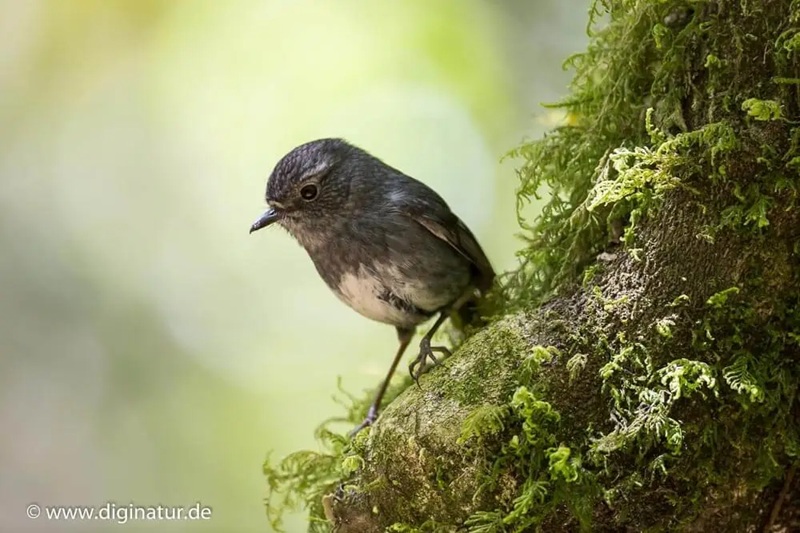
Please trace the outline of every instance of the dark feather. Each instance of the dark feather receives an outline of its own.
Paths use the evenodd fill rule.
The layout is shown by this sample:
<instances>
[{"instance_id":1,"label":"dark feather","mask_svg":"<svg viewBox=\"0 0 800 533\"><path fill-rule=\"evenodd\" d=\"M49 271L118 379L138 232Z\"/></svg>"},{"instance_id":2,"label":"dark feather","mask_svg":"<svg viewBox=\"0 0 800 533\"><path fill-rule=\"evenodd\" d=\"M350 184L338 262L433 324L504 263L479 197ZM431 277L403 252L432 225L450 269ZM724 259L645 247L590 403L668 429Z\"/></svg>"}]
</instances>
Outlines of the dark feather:
<instances>
[{"instance_id":1,"label":"dark feather","mask_svg":"<svg viewBox=\"0 0 800 533\"><path fill-rule=\"evenodd\" d=\"M473 283L483 294L492 286L495 275L494 271L488 259L472 233L464 223L452 212L447 204L438 194L423 183L392 168L397 174L393 177L403 185L398 187L392 207L414 220L436 237L444 241L472 264L474 268Z\"/></svg>"},{"instance_id":2,"label":"dark feather","mask_svg":"<svg viewBox=\"0 0 800 533\"><path fill-rule=\"evenodd\" d=\"M472 233L462 221L452 212L448 212L445 217L437 216L430 213L415 215L411 214L412 218L437 237L448 243L459 253L471 262L476 267L475 286L482 292L486 292L492 285L495 275L492 267L488 259Z\"/></svg>"}]
</instances>

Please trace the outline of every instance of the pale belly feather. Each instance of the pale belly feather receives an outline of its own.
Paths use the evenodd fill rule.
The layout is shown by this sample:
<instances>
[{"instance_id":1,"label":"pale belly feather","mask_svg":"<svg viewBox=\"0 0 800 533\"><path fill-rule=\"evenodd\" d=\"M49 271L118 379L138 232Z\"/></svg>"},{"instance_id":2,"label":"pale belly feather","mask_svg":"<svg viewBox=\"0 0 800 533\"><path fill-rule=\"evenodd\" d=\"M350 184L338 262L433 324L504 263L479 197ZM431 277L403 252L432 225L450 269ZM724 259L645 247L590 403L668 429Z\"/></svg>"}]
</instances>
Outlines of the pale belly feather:
<instances>
[{"instance_id":1,"label":"pale belly feather","mask_svg":"<svg viewBox=\"0 0 800 533\"><path fill-rule=\"evenodd\" d=\"M435 299L419 284L404 280L396 269L368 269L362 266L359 270L344 274L339 281L337 294L341 300L363 316L379 322L400 326L411 326L425 321L430 314L449 303L451 298L446 295ZM394 298L388 298L389 291L384 280L390 280L391 292ZM398 299L403 301L405 305L399 304Z\"/></svg>"}]
</instances>

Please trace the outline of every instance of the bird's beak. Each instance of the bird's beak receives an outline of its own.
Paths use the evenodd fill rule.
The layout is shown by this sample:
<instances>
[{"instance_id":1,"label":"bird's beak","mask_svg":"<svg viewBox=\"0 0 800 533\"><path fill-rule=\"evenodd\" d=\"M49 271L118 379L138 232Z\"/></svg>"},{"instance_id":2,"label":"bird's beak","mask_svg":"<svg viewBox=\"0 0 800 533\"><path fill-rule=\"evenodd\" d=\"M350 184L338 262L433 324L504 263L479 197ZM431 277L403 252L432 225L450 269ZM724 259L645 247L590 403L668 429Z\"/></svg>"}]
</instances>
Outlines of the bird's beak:
<instances>
[{"instance_id":1,"label":"bird's beak","mask_svg":"<svg viewBox=\"0 0 800 533\"><path fill-rule=\"evenodd\" d=\"M270 208L258 219L254 222L250 229L250 233L258 230L270 225L280 219L281 217L280 213L273 208Z\"/></svg>"}]
</instances>

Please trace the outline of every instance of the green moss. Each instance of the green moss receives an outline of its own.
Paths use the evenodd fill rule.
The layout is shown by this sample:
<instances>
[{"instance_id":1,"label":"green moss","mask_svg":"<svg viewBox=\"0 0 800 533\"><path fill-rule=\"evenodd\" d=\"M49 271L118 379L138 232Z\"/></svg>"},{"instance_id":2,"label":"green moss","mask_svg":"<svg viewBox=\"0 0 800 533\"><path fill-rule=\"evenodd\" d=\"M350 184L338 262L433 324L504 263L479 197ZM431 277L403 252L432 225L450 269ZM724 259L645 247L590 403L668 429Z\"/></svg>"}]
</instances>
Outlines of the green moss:
<instances>
[{"instance_id":1,"label":"green moss","mask_svg":"<svg viewBox=\"0 0 800 533\"><path fill-rule=\"evenodd\" d=\"M283 531L282 517L287 510L308 509L310 513L310 522L309 531L315 533L327 533L330 528L324 520L323 497L333 491L339 480L349 478L352 471L353 461L344 459L350 446L344 438L321 427L317 432L317 437L327 452L302 451L294 452L275 464L268 458L263 465L263 472L267 480L268 493L266 500L267 515L273 530Z\"/></svg>"},{"instance_id":2,"label":"green moss","mask_svg":"<svg viewBox=\"0 0 800 533\"><path fill-rule=\"evenodd\" d=\"M707 54L704 67L708 69L724 66L722 62L718 57L713 54Z\"/></svg>"},{"instance_id":3,"label":"green moss","mask_svg":"<svg viewBox=\"0 0 800 533\"><path fill-rule=\"evenodd\" d=\"M617 427L594 440L587 455L594 466L601 467L606 474L597 477L611 494L635 493L648 483L634 479L643 472L686 483L684 490L698 495L681 499L681 506L693 501L699 504L702 487L709 483L736 483L760 487L782 476L780 457L793 457L800 443L790 412L800 373L789 355L797 347L787 340L800 329L797 307L800 291L790 295L768 320L756 310L764 290L755 282L745 287L733 287L711 295L708 299L703 319L696 325L680 323L671 327L677 338L692 338L692 359L678 358L661 363L650 359L648 345L658 346L656 339L644 344L621 342L621 349L601 371L605 389L613 401L611 416ZM761 465L753 472L742 473L730 465L737 461L746 461ZM754 427L761 427L759 447L749 446ZM661 341L679 345L679 341L669 335ZM678 410L690 419L682 420L673 414ZM692 517L698 508L682 510ZM635 459L634 468L626 467L631 458ZM667 344L658 353L670 352Z\"/></svg>"},{"instance_id":4,"label":"green moss","mask_svg":"<svg viewBox=\"0 0 800 533\"><path fill-rule=\"evenodd\" d=\"M663 318L656 321L654 325L656 330L662 337L669 338L673 336L672 328L675 324L675 321L671 318Z\"/></svg>"},{"instance_id":5,"label":"green moss","mask_svg":"<svg viewBox=\"0 0 800 533\"><path fill-rule=\"evenodd\" d=\"M593 2L592 15L607 23L596 31L590 23L591 42L588 51L569 58L566 65L575 69L570 97L553 106L564 110L569 120L542 139L524 144L508 154L521 161L518 203L520 207L547 189L552 192L540 215L533 222L520 218L529 246L521 252L522 264L505 288L510 306L523 306L548 299L562 283L573 278L608 241L613 220L626 220L625 243L632 248L636 225L669 189L692 186L687 179L699 175L724 180L731 164L727 157L741 147L735 131L741 118L730 100L739 98L736 88L750 89L753 80L737 78L735 72L741 59L729 49L732 41L739 53L754 45L751 36L738 34L738 25L723 21L710 3L692 2L690 7L680 1L648 2L610 0ZM709 52L704 55L706 93L702 103L712 118L727 110L728 120L712 120L706 125L691 131L684 118L685 99L696 94L691 56L701 39ZM797 2L793 2L789 18L780 22L774 50L780 79L788 85L798 67L796 40L798 29ZM772 205L763 186L761 196L750 195L741 211L726 216L764 228ZM739 107L757 119L774 119L784 115L776 100L753 98L742 99ZM797 101L797 92L786 91L787 98ZM764 19L765 26L776 21ZM598 18L604 11L608 19Z\"/></svg>"},{"instance_id":6,"label":"green moss","mask_svg":"<svg viewBox=\"0 0 800 533\"><path fill-rule=\"evenodd\" d=\"M491 490L498 479L494 473L513 471L520 484L518 494L501 509L493 511L479 511L470 516L465 523L470 533L497 532L525 532L541 525L547 516L559 505L566 505L573 511L583 530L588 528L591 516L585 511L592 506L575 506L576 502L588 503L590 494L594 492L593 478L582 466L580 454L563 445L559 445L558 436L561 416L549 403L540 399L534 392L523 386L517 389L510 401L511 417L515 419L515 429L494 456L493 464L484 482L484 490Z\"/></svg>"},{"instance_id":7,"label":"green moss","mask_svg":"<svg viewBox=\"0 0 800 533\"><path fill-rule=\"evenodd\" d=\"M569 371L570 381L574 381L578 377L580 373L586 365L588 358L587 354L581 353L576 353L567 361L566 366L567 370Z\"/></svg>"},{"instance_id":8,"label":"green moss","mask_svg":"<svg viewBox=\"0 0 800 533\"><path fill-rule=\"evenodd\" d=\"M742 110L755 119L761 121L777 120L783 118L783 114L781 108L781 104L773 100L762 100L754 98L749 98L742 103Z\"/></svg>"},{"instance_id":9,"label":"green moss","mask_svg":"<svg viewBox=\"0 0 800 533\"><path fill-rule=\"evenodd\" d=\"M505 420L508 414L508 408L504 405L484 405L477 408L468 415L462 425L461 434L457 441L458 444L463 444L474 438L480 439L493 436L505 429Z\"/></svg>"},{"instance_id":10,"label":"green moss","mask_svg":"<svg viewBox=\"0 0 800 533\"><path fill-rule=\"evenodd\" d=\"M440 533L444 531L449 531L453 529L446 524L441 524L433 520L429 520L418 526L412 526L407 524L399 523L393 524L387 528L387 532L392 533Z\"/></svg>"},{"instance_id":11,"label":"green moss","mask_svg":"<svg viewBox=\"0 0 800 533\"><path fill-rule=\"evenodd\" d=\"M274 462L268 457L263 466L263 472L267 480L266 510L270 524L275 531L283 531L283 514L305 508L309 513L309 533L329 533L330 525L325 517L324 500L332 494L352 493L357 490L367 490L373 487L357 487L357 475L364 465L363 456L369 432L363 430L352 439L328 429L332 424L341 423L341 419L334 418L324 422L316 429L315 436L321 451L302 450L288 455L278 462ZM364 418L374 395L372 390L365 393L362 399L345 392L339 379L338 388L344 398L339 400L347 412L346 421L354 427ZM393 383L386 395L388 403L411 383L410 377Z\"/></svg>"},{"instance_id":12,"label":"green moss","mask_svg":"<svg viewBox=\"0 0 800 533\"><path fill-rule=\"evenodd\" d=\"M714 308L719 309L725 306L730 298L740 293L740 287L731 287L724 290L716 293L709 297L706 303L710 306Z\"/></svg>"},{"instance_id":13,"label":"green moss","mask_svg":"<svg viewBox=\"0 0 800 533\"><path fill-rule=\"evenodd\" d=\"M676 188L698 196L705 179L728 188L734 202L720 210L719 224L702 235L711 238L722 228L764 230L770 223L776 187L794 193L796 179L781 179L792 166L798 153L795 129L790 134L794 141L787 152L776 153L772 146L765 146L757 181L745 185L729 177L736 157L752 139L741 139L737 132L746 116L763 122L784 119L784 108L777 100L750 98L740 101L745 116L737 115L730 98L737 92L716 93L721 87L750 86L750 80L737 80L730 70L737 63L718 53L706 53L703 67L709 71L707 108L710 117L728 115L692 130L687 127L679 101L697 89L689 83L692 61L687 56L697 35L711 41L707 49L722 49L712 41L731 39L745 49L748 36L735 36L736 26L722 27L713 14L701 25L692 19L676 28L663 24L665 14L683 10L681 2L598 2L610 15L608 25L594 35L589 51L569 59L576 72L572 96L556 106L566 110L569 122L542 139L522 146L510 154L522 160L520 202L540 194L543 186L553 190L550 200L536 221L519 221L528 231L529 248L522 252L523 264L505 290L515 305L536 305L570 282L608 242L614 220L625 220L624 242L630 251L634 249L637 225ZM755 369L760 366L752 356L692 351L692 356L656 362L653 354L664 354L669 345L682 346L683 339L701 335L673 313L652 322L657 338L640 334L632 343L623 335L609 343L587 343L583 348L608 361L599 370L604 393L612 400L611 417L617 427L586 443L572 443L597 466L619 475L622 465L610 466L632 451L648 473L686 477L684 456L713 452L704 443L686 443L687 433L698 429L672 415L687 402L726 404L731 401L763 404L763 390L788 389L797 376L791 372L778 378ZM719 341L711 337L722 324L741 323L750 304L727 310L724 316L716 314L739 291L738 287L712 295L707 305L714 326L704 322L703 337L709 346ZM777 40L779 71L792 72L788 56L795 53L794 34L788 30ZM609 298L595 285L593 294L606 313L626 304L625 297ZM591 356L577 349L566 365L573 381ZM644 485L627 474L609 493L624 494ZM583 275L584 288L595 283L597 266L591 265ZM670 307L683 309L691 300L684 293L675 298ZM792 438L766 454L771 456L796 446ZM722 469L711 460L696 465L722 476ZM800 20L796 1L789 20L796 25ZM794 78L777 76L778 82L792 85ZM504 514L485 514L486 524ZM733 334L744 343L754 350L753 342ZM798 324L783 324L787 331L795 331ZM779 364L776 358L765 365Z\"/></svg>"},{"instance_id":14,"label":"green moss","mask_svg":"<svg viewBox=\"0 0 800 533\"><path fill-rule=\"evenodd\" d=\"M602 270L602 265L598 263L589 266L584 270L582 284L585 288L591 286L592 282L595 278Z\"/></svg>"}]
</instances>

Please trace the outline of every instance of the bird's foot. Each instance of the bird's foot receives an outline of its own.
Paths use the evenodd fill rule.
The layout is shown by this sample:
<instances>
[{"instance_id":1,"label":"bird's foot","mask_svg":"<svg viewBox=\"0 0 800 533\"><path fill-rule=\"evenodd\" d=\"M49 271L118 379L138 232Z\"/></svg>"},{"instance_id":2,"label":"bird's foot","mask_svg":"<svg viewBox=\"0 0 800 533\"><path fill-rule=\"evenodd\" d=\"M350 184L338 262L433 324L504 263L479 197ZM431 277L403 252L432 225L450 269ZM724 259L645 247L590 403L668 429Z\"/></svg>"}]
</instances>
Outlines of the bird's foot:
<instances>
[{"instance_id":1,"label":"bird's foot","mask_svg":"<svg viewBox=\"0 0 800 533\"><path fill-rule=\"evenodd\" d=\"M376 421L378 413L376 406L372 405L369 409L366 417L361 423L348 433L348 437L352 438L363 429L372 425Z\"/></svg>"},{"instance_id":2,"label":"bird's foot","mask_svg":"<svg viewBox=\"0 0 800 533\"><path fill-rule=\"evenodd\" d=\"M442 346L430 346L430 338L424 337L420 343L420 351L417 357L409 366L409 371L411 376L415 383L419 386L419 377L433 367L439 364L439 361L433 353L440 353L448 358L451 354L450 350ZM429 366L428 359L432 360Z\"/></svg>"}]
</instances>

